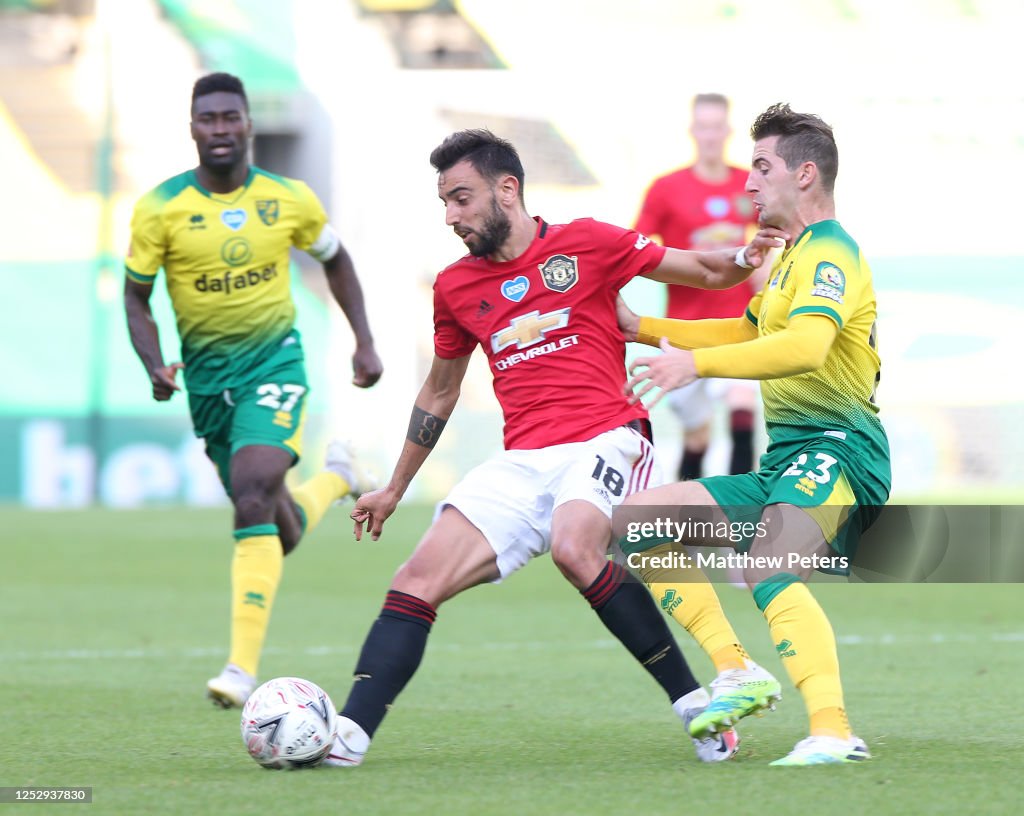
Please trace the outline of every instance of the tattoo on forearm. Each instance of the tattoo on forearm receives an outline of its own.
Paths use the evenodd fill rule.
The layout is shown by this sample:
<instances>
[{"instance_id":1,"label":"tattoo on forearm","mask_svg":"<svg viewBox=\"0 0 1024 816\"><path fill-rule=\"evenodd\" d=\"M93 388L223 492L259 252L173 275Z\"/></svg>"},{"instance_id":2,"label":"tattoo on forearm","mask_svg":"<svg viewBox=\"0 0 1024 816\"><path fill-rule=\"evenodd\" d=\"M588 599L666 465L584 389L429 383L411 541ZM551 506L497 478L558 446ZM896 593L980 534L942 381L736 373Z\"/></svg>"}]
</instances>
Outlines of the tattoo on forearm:
<instances>
[{"instance_id":1,"label":"tattoo on forearm","mask_svg":"<svg viewBox=\"0 0 1024 816\"><path fill-rule=\"evenodd\" d=\"M434 447L446 424L447 420L427 412L414 405L410 421L407 439L414 443L430 449Z\"/></svg>"}]
</instances>

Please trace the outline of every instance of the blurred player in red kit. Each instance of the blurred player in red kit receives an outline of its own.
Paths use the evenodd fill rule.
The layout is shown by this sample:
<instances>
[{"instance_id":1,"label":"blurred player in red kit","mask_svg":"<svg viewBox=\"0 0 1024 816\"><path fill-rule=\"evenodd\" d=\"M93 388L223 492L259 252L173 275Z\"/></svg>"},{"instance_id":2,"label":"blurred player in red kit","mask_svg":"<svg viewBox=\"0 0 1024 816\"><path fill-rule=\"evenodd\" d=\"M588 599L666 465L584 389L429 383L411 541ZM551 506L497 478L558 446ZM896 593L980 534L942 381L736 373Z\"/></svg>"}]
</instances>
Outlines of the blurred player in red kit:
<instances>
[{"instance_id":1,"label":"blurred player in red kit","mask_svg":"<svg viewBox=\"0 0 1024 816\"><path fill-rule=\"evenodd\" d=\"M710 251L742 245L757 228L757 218L745 185L749 170L728 165L725 159L725 146L732 132L729 123L729 99L718 93L701 93L693 98L690 132L697 153L693 164L658 178L649 186L636 223L637 231L660 240L662 245L700 251ZM757 384L747 380L725 379L701 379L689 386L670 392L665 398L684 428L683 451L678 470L679 480L700 478L710 441L715 404L726 402L732 445L729 472L735 474L754 470L753 427L758 398ZM678 319L732 318L742 315L749 300L764 284L768 265L764 264L745 281L729 289L713 290L683 286L668 286L666 317Z\"/></svg>"}]
</instances>

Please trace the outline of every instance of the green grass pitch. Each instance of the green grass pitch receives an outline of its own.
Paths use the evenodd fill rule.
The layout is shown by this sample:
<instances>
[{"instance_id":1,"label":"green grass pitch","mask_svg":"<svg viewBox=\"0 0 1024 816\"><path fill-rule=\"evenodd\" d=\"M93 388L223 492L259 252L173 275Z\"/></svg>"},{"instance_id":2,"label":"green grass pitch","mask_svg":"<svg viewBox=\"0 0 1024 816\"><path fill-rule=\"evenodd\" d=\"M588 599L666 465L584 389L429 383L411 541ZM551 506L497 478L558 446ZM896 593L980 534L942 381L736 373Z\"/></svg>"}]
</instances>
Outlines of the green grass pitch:
<instances>
[{"instance_id":1,"label":"green grass pitch","mask_svg":"<svg viewBox=\"0 0 1024 816\"><path fill-rule=\"evenodd\" d=\"M1020 585L817 585L814 590L835 624L851 721L876 758L862 765L805 769L770 768L806 731L800 698L786 679L779 711L741 723L742 751L735 761L710 767L699 763L660 690L612 639L547 558L534 562L505 585L480 587L442 607L421 668L383 725L363 767L286 773L261 770L246 754L239 738L239 712L215 710L203 697L205 680L219 671L225 658L231 542L227 509L42 513L0 509L0 689L4 724L0 748L0 786L93 786L88 813L272 814L277 813L401 814L836 813L1018 813L1024 725L1016 682L1024 675L1024 606ZM428 507L401 507L379 542L354 542L346 510L336 509L287 561L261 669L262 678L295 674L322 684L339 706L344 701L359 646L382 601L389 578L430 520ZM746 592L722 586L723 603L750 653L782 677L763 621ZM711 680L711 666L686 633L671 624L700 678Z\"/></svg>"}]
</instances>

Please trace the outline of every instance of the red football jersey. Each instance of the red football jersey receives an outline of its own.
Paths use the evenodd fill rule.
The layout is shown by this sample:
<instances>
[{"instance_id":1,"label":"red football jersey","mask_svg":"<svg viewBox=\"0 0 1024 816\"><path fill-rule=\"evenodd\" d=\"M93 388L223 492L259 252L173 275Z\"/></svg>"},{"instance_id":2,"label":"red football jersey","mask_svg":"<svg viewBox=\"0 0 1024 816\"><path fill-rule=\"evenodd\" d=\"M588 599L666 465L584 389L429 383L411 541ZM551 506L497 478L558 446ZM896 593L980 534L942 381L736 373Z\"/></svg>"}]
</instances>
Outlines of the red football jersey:
<instances>
[{"instance_id":1,"label":"red football jersey","mask_svg":"<svg viewBox=\"0 0 1024 816\"><path fill-rule=\"evenodd\" d=\"M520 257L504 263L467 255L441 272L434 283L435 353L448 360L470 354L479 343L487 355L493 376L493 388L504 414L505 449L533 449L588 439L648 414L640 404L630 405L622 392L625 379L625 344L616 323L615 294L631 279L660 265L665 250L639 233L586 218L563 225L550 225L539 219L533 242Z\"/></svg>"},{"instance_id":2,"label":"red football jersey","mask_svg":"<svg viewBox=\"0 0 1024 816\"><path fill-rule=\"evenodd\" d=\"M748 171L731 167L729 179L723 184L709 184L699 179L690 166L656 179L649 188L637 220L636 229L645 234L658 236L665 246L703 251L742 246L747 243L748 228L758 225L750 195L744 191ZM742 315L751 297L757 293L745 282L726 290L708 290L672 285L668 286L667 317L681 319L724 318Z\"/></svg>"}]
</instances>

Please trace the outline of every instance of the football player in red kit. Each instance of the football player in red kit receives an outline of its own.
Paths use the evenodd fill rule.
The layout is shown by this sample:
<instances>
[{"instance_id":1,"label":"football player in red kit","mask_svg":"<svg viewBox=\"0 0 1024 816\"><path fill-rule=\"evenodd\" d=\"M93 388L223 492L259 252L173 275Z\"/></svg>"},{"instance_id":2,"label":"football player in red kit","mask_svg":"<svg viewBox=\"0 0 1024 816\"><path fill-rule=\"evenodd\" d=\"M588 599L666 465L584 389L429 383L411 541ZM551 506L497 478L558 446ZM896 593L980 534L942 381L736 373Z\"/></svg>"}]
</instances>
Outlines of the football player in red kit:
<instances>
[{"instance_id":1,"label":"football player in red kit","mask_svg":"<svg viewBox=\"0 0 1024 816\"><path fill-rule=\"evenodd\" d=\"M558 226L530 216L523 200L523 169L514 146L483 129L452 133L431 155L448 224L463 241L470 253L439 273L434 286L435 358L413 407L407 438L388 485L360 497L352 514L357 538L367 529L374 541L434 446L454 408L472 351L479 345L487 355L504 418L504 451L469 472L438 506L435 521L395 575L381 611L362 648L328 765L358 766L386 712L420 664L438 605L474 585L503 580L533 557L548 552L561 572L583 595L603 623L663 688L685 724L705 709L710 697L694 678L649 591L608 558L611 511L630 493L661 482L653 454L646 411L623 395L625 345L615 319L617 291L635 276L718 289L740 282L778 240L763 232L745 248L706 253L664 249L639 233L585 218ZM727 759L735 753L739 739L731 728L694 742L703 761Z\"/></svg>"}]
</instances>

